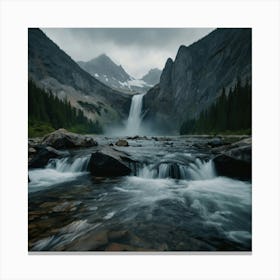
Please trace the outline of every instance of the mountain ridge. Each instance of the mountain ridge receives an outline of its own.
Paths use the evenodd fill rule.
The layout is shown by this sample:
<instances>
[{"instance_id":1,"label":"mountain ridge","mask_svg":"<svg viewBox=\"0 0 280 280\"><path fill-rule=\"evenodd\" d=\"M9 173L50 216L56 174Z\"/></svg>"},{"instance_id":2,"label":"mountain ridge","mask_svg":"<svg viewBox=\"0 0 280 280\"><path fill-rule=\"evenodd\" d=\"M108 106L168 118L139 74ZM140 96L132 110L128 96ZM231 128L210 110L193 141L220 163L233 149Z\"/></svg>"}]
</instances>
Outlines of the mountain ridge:
<instances>
[{"instance_id":1,"label":"mountain ridge","mask_svg":"<svg viewBox=\"0 0 280 280\"><path fill-rule=\"evenodd\" d=\"M159 69L156 73L150 72L143 76L146 80L146 81L142 78L140 79L136 79L126 72L122 65L118 65L109 57L104 53L88 61L76 61L80 66L91 75L103 83L114 89L124 92L133 94L138 93L144 93L159 81L155 80L157 79ZM146 82L148 81L151 83Z\"/></svg>"},{"instance_id":2,"label":"mountain ridge","mask_svg":"<svg viewBox=\"0 0 280 280\"><path fill-rule=\"evenodd\" d=\"M126 94L112 89L93 77L85 71L68 55L57 45L51 40L38 28L28 28L28 71L29 79L31 79L39 86L53 93L61 99L67 98L70 102L72 106L82 110L88 118L101 121L103 123L110 123L116 121L120 121L126 118L129 111L131 97ZM84 106L88 104L91 106Z\"/></svg>"},{"instance_id":3,"label":"mountain ridge","mask_svg":"<svg viewBox=\"0 0 280 280\"><path fill-rule=\"evenodd\" d=\"M251 57L252 53L251 46L251 29L247 28L221 28L215 30L196 42L187 47L183 45L180 46L174 60L168 57L161 75L159 84L148 91L143 100L144 108L146 113L145 120L154 123L161 127L166 126L171 130L177 129L181 125L183 120L197 117L199 113L209 107L221 93L223 87L228 91L230 87L235 84L238 77L243 81L247 78L251 79Z\"/></svg>"}]
</instances>

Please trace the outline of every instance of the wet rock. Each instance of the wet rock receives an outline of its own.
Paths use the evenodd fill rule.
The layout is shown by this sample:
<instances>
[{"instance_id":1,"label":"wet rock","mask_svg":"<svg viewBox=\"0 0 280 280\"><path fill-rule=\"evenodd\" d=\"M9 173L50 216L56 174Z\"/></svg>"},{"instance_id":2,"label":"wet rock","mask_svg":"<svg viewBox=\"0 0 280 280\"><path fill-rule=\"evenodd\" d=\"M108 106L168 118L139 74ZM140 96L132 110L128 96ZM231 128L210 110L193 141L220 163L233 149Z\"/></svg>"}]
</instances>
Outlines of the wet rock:
<instances>
[{"instance_id":1,"label":"wet rock","mask_svg":"<svg viewBox=\"0 0 280 280\"><path fill-rule=\"evenodd\" d=\"M129 235L129 244L136 247L141 248L151 248L151 244L147 242L138 236L130 232Z\"/></svg>"},{"instance_id":2,"label":"wet rock","mask_svg":"<svg viewBox=\"0 0 280 280\"><path fill-rule=\"evenodd\" d=\"M50 159L53 158L57 158L68 155L68 153L66 152L59 151L51 147L45 146L38 146L37 149L38 152L32 157L30 158L29 163L29 168L42 168L46 165L47 165Z\"/></svg>"},{"instance_id":3,"label":"wet rock","mask_svg":"<svg viewBox=\"0 0 280 280\"><path fill-rule=\"evenodd\" d=\"M31 147L28 149L28 154L33 154L37 152L35 148Z\"/></svg>"},{"instance_id":4,"label":"wet rock","mask_svg":"<svg viewBox=\"0 0 280 280\"><path fill-rule=\"evenodd\" d=\"M252 141L251 137L247 138L246 138L239 141L232 141L231 139L227 139L227 141L228 143L225 143L225 145L213 148L212 148L211 152L217 154L226 152L236 148L249 147L253 146L252 145ZM229 143L230 141L232 143Z\"/></svg>"},{"instance_id":5,"label":"wet rock","mask_svg":"<svg viewBox=\"0 0 280 280\"><path fill-rule=\"evenodd\" d=\"M237 179L244 180L251 180L252 175L251 164L250 162L245 161L234 158L233 157L226 154L221 154L213 159L215 166L217 174L221 176L225 176Z\"/></svg>"},{"instance_id":6,"label":"wet rock","mask_svg":"<svg viewBox=\"0 0 280 280\"><path fill-rule=\"evenodd\" d=\"M231 144L226 146L224 146L214 149L214 153L219 154L214 158L213 162L214 161L217 173L222 176L227 176L233 178L244 180L251 180L252 174L252 168L251 163L252 159L251 138L247 138L240 141Z\"/></svg>"},{"instance_id":7,"label":"wet rock","mask_svg":"<svg viewBox=\"0 0 280 280\"><path fill-rule=\"evenodd\" d=\"M64 202L62 203L61 203L55 206L52 210L54 212L71 212L76 210L77 208L75 207L81 203L79 202Z\"/></svg>"},{"instance_id":8,"label":"wet rock","mask_svg":"<svg viewBox=\"0 0 280 280\"><path fill-rule=\"evenodd\" d=\"M28 141L28 148L32 147L36 149L36 146L41 145L42 139L41 137L38 137L34 138L29 138Z\"/></svg>"},{"instance_id":9,"label":"wet rock","mask_svg":"<svg viewBox=\"0 0 280 280\"><path fill-rule=\"evenodd\" d=\"M128 141L127 141L123 139L119 139L115 144L115 145L125 147L129 146Z\"/></svg>"},{"instance_id":10,"label":"wet rock","mask_svg":"<svg viewBox=\"0 0 280 280\"><path fill-rule=\"evenodd\" d=\"M129 232L126 230L120 230L118 231L110 231L108 234L108 239L111 241L120 239L125 238L127 238L129 236Z\"/></svg>"},{"instance_id":11,"label":"wet rock","mask_svg":"<svg viewBox=\"0 0 280 280\"><path fill-rule=\"evenodd\" d=\"M70 244L67 246L67 250L70 251L93 251L98 249L99 247L106 246L108 243L107 230L102 230L104 231L95 232L97 231L92 231L83 236L80 237L76 239Z\"/></svg>"},{"instance_id":12,"label":"wet rock","mask_svg":"<svg viewBox=\"0 0 280 280\"><path fill-rule=\"evenodd\" d=\"M140 136L136 135L136 136L127 137L127 139L134 140L148 140L148 137L146 136Z\"/></svg>"},{"instance_id":13,"label":"wet rock","mask_svg":"<svg viewBox=\"0 0 280 280\"><path fill-rule=\"evenodd\" d=\"M131 246L126 244L116 243L112 243L108 245L105 249L105 251L133 251L135 250L134 247Z\"/></svg>"},{"instance_id":14,"label":"wet rock","mask_svg":"<svg viewBox=\"0 0 280 280\"><path fill-rule=\"evenodd\" d=\"M79 147L87 147L96 146L98 145L96 141L90 137L74 133L69 132L66 130L61 128L47 135L43 138L42 143L46 145L51 146L57 149L65 149Z\"/></svg>"},{"instance_id":15,"label":"wet rock","mask_svg":"<svg viewBox=\"0 0 280 280\"><path fill-rule=\"evenodd\" d=\"M190 237L185 237L183 243L182 241L177 244L175 250L176 251L213 251L214 249L212 246L203 241Z\"/></svg>"},{"instance_id":16,"label":"wet rock","mask_svg":"<svg viewBox=\"0 0 280 280\"><path fill-rule=\"evenodd\" d=\"M127 157L127 155L118 151L109 148L105 148L107 149L104 149L99 152L92 153L89 163L89 170L93 176L100 177L113 177L129 175L132 171L128 164Z\"/></svg>"},{"instance_id":17,"label":"wet rock","mask_svg":"<svg viewBox=\"0 0 280 280\"><path fill-rule=\"evenodd\" d=\"M252 157L252 153L251 146L242 146L244 147L239 147L231 149L226 153L227 155L232 157L233 158L249 163L251 163Z\"/></svg>"},{"instance_id":18,"label":"wet rock","mask_svg":"<svg viewBox=\"0 0 280 280\"><path fill-rule=\"evenodd\" d=\"M143 251L153 251L150 249L144 248L133 246L127 244L117 243L113 242L115 243L110 243L105 249L105 251Z\"/></svg>"},{"instance_id":19,"label":"wet rock","mask_svg":"<svg viewBox=\"0 0 280 280\"><path fill-rule=\"evenodd\" d=\"M225 144L222 138L221 137L218 137L214 138L207 142L207 143L209 146L215 148L213 147L218 147L223 145Z\"/></svg>"},{"instance_id":20,"label":"wet rock","mask_svg":"<svg viewBox=\"0 0 280 280\"><path fill-rule=\"evenodd\" d=\"M115 243L110 243L105 249L105 251L135 251L135 248L131 246L126 244L117 243L113 242Z\"/></svg>"},{"instance_id":21,"label":"wet rock","mask_svg":"<svg viewBox=\"0 0 280 280\"><path fill-rule=\"evenodd\" d=\"M38 207L43 208L50 208L54 207L58 205L58 202L44 202Z\"/></svg>"}]
</instances>

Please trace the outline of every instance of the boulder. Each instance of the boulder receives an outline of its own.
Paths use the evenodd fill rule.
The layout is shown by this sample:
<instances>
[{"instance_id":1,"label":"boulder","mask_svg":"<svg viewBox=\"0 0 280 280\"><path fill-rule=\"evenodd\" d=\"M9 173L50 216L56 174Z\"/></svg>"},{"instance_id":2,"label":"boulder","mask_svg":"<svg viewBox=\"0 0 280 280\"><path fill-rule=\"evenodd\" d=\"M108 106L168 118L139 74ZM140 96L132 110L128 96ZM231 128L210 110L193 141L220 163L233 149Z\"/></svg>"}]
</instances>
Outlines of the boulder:
<instances>
[{"instance_id":1,"label":"boulder","mask_svg":"<svg viewBox=\"0 0 280 280\"><path fill-rule=\"evenodd\" d=\"M252 168L251 164L252 158L251 137L239 141L229 145L225 145L211 150L213 153L218 154L213 160L215 164L216 170L218 175L222 176L226 176L238 179L245 180L251 180L252 174Z\"/></svg>"},{"instance_id":2,"label":"boulder","mask_svg":"<svg viewBox=\"0 0 280 280\"><path fill-rule=\"evenodd\" d=\"M46 166L51 158L57 158L68 155L68 153L66 152L59 151L51 147L47 146L38 146L37 148L37 152L30 160L28 164L29 168L42 168Z\"/></svg>"},{"instance_id":3,"label":"boulder","mask_svg":"<svg viewBox=\"0 0 280 280\"><path fill-rule=\"evenodd\" d=\"M246 145L248 146L242 146L235 148L229 150L226 154L231 157L236 159L239 160L249 163L251 163L252 155L251 145Z\"/></svg>"},{"instance_id":4,"label":"boulder","mask_svg":"<svg viewBox=\"0 0 280 280\"><path fill-rule=\"evenodd\" d=\"M115 145L120 146L126 147L129 146L128 141L127 141L123 139L119 139L115 144Z\"/></svg>"},{"instance_id":5,"label":"boulder","mask_svg":"<svg viewBox=\"0 0 280 280\"><path fill-rule=\"evenodd\" d=\"M57 149L65 149L79 147L87 147L96 146L98 145L96 141L90 137L74 133L69 132L65 129L61 128L45 136L42 141L42 144L46 145L51 146Z\"/></svg>"},{"instance_id":6,"label":"boulder","mask_svg":"<svg viewBox=\"0 0 280 280\"><path fill-rule=\"evenodd\" d=\"M221 146L212 147L211 153L212 152L217 154L226 152L231 150L235 148L247 147L251 147L252 143L252 141L251 137L250 137L243 139L239 141L234 141L231 143L225 143ZM231 139L226 139L229 140Z\"/></svg>"},{"instance_id":7,"label":"boulder","mask_svg":"<svg viewBox=\"0 0 280 280\"><path fill-rule=\"evenodd\" d=\"M98 152L92 153L89 163L89 170L93 176L100 177L113 177L129 175L132 171L128 164L129 160L127 154L121 152L113 149L109 147L107 147Z\"/></svg>"},{"instance_id":8,"label":"boulder","mask_svg":"<svg viewBox=\"0 0 280 280\"><path fill-rule=\"evenodd\" d=\"M221 176L225 176L237 179L244 180L251 180L252 174L251 166L251 162L246 161L235 158L227 154L223 154L219 155L213 159L215 166L217 174Z\"/></svg>"},{"instance_id":9,"label":"boulder","mask_svg":"<svg viewBox=\"0 0 280 280\"><path fill-rule=\"evenodd\" d=\"M207 144L212 147L212 148L221 146L225 144L222 138L220 137L216 137L214 138L209 141L208 142Z\"/></svg>"}]
</instances>

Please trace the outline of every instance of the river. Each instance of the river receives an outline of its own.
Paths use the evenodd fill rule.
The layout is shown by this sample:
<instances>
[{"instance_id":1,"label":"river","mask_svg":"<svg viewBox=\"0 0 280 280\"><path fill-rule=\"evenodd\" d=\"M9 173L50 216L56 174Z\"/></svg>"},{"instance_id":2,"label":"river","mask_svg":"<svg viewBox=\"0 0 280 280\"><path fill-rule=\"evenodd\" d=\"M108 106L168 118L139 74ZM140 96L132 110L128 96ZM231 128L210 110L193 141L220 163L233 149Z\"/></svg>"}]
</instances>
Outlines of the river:
<instances>
[{"instance_id":1,"label":"river","mask_svg":"<svg viewBox=\"0 0 280 280\"><path fill-rule=\"evenodd\" d=\"M99 147L71 150L69 156L51 160L45 168L29 170L30 183L28 188L29 194L29 251L110 251L118 250L137 251L251 251L251 182L217 176L211 155L207 149L199 148L209 139L202 137L145 137L134 139L128 139L129 147L113 147L125 152L138 163L132 166L133 171L131 175L115 178L95 178L89 173L87 167L91 153L102 147L116 142L120 138L100 136L94 138L99 142Z\"/></svg>"}]
</instances>

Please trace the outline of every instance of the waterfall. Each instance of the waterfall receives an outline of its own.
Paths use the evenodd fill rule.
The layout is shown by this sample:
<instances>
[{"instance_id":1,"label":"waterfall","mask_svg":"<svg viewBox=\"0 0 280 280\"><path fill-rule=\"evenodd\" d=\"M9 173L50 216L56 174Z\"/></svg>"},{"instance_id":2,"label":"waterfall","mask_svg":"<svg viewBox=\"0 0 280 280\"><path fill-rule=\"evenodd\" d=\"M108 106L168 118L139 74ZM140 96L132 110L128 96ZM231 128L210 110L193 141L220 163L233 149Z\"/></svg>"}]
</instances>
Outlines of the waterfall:
<instances>
[{"instance_id":1,"label":"waterfall","mask_svg":"<svg viewBox=\"0 0 280 280\"><path fill-rule=\"evenodd\" d=\"M139 95L134 95L132 98L130 110L129 115L127 122L126 131L128 135L135 135L139 134L140 127L141 123L141 119L142 101L145 94L137 94Z\"/></svg>"}]
</instances>

